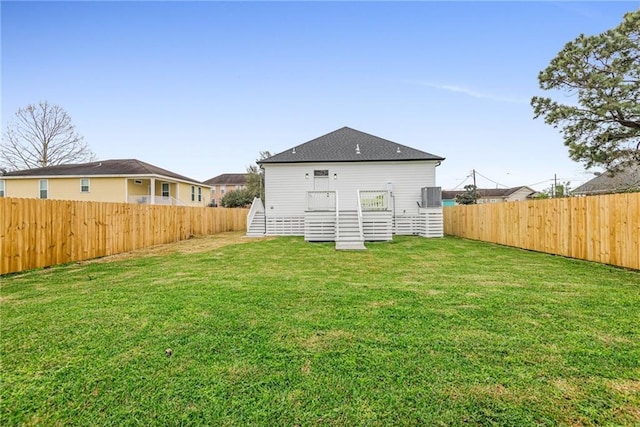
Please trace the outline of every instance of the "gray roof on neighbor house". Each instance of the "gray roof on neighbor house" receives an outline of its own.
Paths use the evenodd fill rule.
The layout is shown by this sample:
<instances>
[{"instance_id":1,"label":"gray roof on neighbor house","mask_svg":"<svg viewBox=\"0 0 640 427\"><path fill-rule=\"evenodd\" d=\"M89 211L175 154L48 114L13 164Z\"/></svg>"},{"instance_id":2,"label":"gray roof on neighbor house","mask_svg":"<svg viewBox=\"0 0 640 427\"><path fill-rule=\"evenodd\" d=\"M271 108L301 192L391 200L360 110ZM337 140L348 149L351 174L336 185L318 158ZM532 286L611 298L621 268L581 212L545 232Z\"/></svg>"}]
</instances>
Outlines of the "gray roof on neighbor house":
<instances>
[{"instance_id":1,"label":"gray roof on neighbor house","mask_svg":"<svg viewBox=\"0 0 640 427\"><path fill-rule=\"evenodd\" d=\"M530 191L527 197L529 197L537 192L534 190L526 186L518 186L520 187L504 188L477 188L477 193L480 198L499 197L507 197L516 192L522 189L526 189ZM455 199L456 195L460 194L465 193L465 190L443 190L442 193L442 199L447 200L451 199Z\"/></svg>"},{"instance_id":2,"label":"gray roof on neighbor house","mask_svg":"<svg viewBox=\"0 0 640 427\"><path fill-rule=\"evenodd\" d=\"M217 185L246 185L246 173L225 173L227 174L222 174L202 182L210 186Z\"/></svg>"},{"instance_id":3,"label":"gray roof on neighbor house","mask_svg":"<svg viewBox=\"0 0 640 427\"><path fill-rule=\"evenodd\" d=\"M427 160L443 160L445 158L432 154L346 127L337 130L281 152L259 162L259 164L282 163L336 162L394 161Z\"/></svg>"},{"instance_id":4,"label":"gray roof on neighbor house","mask_svg":"<svg viewBox=\"0 0 640 427\"><path fill-rule=\"evenodd\" d=\"M73 176L106 176L113 175L117 176L128 175L157 175L198 184L202 184L200 181L180 175L170 171L141 161L136 159L112 159L80 164L67 164L10 172L5 173L2 177L12 177Z\"/></svg>"},{"instance_id":5,"label":"gray roof on neighbor house","mask_svg":"<svg viewBox=\"0 0 640 427\"><path fill-rule=\"evenodd\" d=\"M640 166L630 167L622 171L614 173L605 172L572 190L572 193L578 195L601 194L622 192L631 191L640 191Z\"/></svg>"}]
</instances>

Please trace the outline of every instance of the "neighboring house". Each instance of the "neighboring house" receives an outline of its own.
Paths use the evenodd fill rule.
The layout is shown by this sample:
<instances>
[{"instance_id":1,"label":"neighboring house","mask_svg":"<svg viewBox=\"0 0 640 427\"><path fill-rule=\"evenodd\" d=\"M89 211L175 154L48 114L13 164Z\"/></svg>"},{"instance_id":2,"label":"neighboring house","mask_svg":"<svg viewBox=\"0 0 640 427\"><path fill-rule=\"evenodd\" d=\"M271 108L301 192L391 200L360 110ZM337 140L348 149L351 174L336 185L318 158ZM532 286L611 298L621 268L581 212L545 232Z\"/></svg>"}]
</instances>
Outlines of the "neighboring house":
<instances>
[{"instance_id":1,"label":"neighboring house","mask_svg":"<svg viewBox=\"0 0 640 427\"><path fill-rule=\"evenodd\" d=\"M445 158L345 127L297 146L258 162L265 174L265 204L256 198L248 217L248 235L304 235L307 241L336 241L337 249L365 249L363 241L390 240L393 234L414 234L430 237L443 236L442 210L439 187L435 187L436 182L435 169Z\"/></svg>"},{"instance_id":2,"label":"neighboring house","mask_svg":"<svg viewBox=\"0 0 640 427\"><path fill-rule=\"evenodd\" d=\"M198 181L135 159L118 159L79 164L68 164L4 173L0 176L0 196L10 197L111 202L196 206L205 206L209 203L210 187Z\"/></svg>"},{"instance_id":3,"label":"neighboring house","mask_svg":"<svg viewBox=\"0 0 640 427\"><path fill-rule=\"evenodd\" d=\"M635 192L640 191L640 166L630 167L622 171L613 174L605 172L588 181L570 192L574 195L590 195L614 193L627 192Z\"/></svg>"},{"instance_id":4,"label":"neighboring house","mask_svg":"<svg viewBox=\"0 0 640 427\"><path fill-rule=\"evenodd\" d=\"M519 186L521 187L516 187L500 189L493 189L479 188L476 190L478 195L477 204L492 203L498 203L533 199L537 193L536 191L527 186ZM444 190L442 192L443 206L453 206L457 204L456 199L456 195L465 193L465 190Z\"/></svg>"},{"instance_id":5,"label":"neighboring house","mask_svg":"<svg viewBox=\"0 0 640 427\"><path fill-rule=\"evenodd\" d=\"M234 191L246 188L246 173L226 173L202 182L211 187L211 206L220 206L222 199L227 192Z\"/></svg>"}]
</instances>

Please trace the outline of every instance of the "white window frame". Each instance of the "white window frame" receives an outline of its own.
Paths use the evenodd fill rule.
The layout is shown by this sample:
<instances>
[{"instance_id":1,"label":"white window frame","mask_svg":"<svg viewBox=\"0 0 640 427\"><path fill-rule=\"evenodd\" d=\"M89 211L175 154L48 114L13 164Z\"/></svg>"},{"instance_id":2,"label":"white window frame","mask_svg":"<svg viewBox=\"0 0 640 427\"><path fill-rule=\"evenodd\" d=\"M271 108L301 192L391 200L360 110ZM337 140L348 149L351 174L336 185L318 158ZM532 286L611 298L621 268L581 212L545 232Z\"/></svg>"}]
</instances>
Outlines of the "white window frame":
<instances>
[{"instance_id":1,"label":"white window frame","mask_svg":"<svg viewBox=\"0 0 640 427\"><path fill-rule=\"evenodd\" d=\"M191 188L191 201L194 202L195 200L195 186L192 185Z\"/></svg>"},{"instance_id":2,"label":"white window frame","mask_svg":"<svg viewBox=\"0 0 640 427\"><path fill-rule=\"evenodd\" d=\"M4 180L0 180L0 197L5 197L6 189L6 181Z\"/></svg>"},{"instance_id":3,"label":"white window frame","mask_svg":"<svg viewBox=\"0 0 640 427\"><path fill-rule=\"evenodd\" d=\"M39 199L48 199L48 194L49 190L48 179L40 179L39 182ZM43 198L43 191L45 192ZM43 188L43 183L44 185L45 188Z\"/></svg>"},{"instance_id":4,"label":"white window frame","mask_svg":"<svg viewBox=\"0 0 640 427\"><path fill-rule=\"evenodd\" d=\"M161 182L161 196L164 197L170 197L170 183L168 182ZM166 196L165 193L165 184L166 186Z\"/></svg>"},{"instance_id":5,"label":"white window frame","mask_svg":"<svg viewBox=\"0 0 640 427\"><path fill-rule=\"evenodd\" d=\"M90 193L90 179L88 178L81 178L80 181L80 192L83 193ZM83 181L86 181L86 192L84 189Z\"/></svg>"},{"instance_id":6,"label":"white window frame","mask_svg":"<svg viewBox=\"0 0 640 427\"><path fill-rule=\"evenodd\" d=\"M198 187L198 202L202 202L202 187Z\"/></svg>"},{"instance_id":7,"label":"white window frame","mask_svg":"<svg viewBox=\"0 0 640 427\"><path fill-rule=\"evenodd\" d=\"M220 191L222 195L224 195L226 191L226 185L221 185L220 187Z\"/></svg>"}]
</instances>

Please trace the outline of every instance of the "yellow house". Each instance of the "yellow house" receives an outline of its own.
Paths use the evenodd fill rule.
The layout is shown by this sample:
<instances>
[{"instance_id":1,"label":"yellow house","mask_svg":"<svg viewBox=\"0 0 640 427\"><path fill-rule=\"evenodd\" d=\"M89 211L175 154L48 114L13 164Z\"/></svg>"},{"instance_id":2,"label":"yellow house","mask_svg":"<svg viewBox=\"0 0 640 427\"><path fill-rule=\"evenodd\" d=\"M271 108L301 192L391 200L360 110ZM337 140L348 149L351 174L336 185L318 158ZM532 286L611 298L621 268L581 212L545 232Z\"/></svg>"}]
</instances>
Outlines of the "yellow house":
<instances>
[{"instance_id":1,"label":"yellow house","mask_svg":"<svg viewBox=\"0 0 640 427\"><path fill-rule=\"evenodd\" d=\"M68 164L18 171L0 173L0 197L6 197L115 202L192 206L207 206L210 200L211 187L198 181L135 159L114 159L81 164Z\"/></svg>"}]
</instances>

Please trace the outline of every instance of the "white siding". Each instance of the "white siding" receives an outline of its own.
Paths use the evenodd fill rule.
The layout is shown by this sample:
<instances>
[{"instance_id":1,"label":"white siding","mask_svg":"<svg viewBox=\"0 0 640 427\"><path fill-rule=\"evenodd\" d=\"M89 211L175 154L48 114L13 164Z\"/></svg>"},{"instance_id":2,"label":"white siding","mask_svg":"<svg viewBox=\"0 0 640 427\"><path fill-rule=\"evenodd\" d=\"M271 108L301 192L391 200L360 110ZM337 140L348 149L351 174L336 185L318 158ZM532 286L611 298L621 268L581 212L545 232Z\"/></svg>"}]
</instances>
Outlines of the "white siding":
<instances>
[{"instance_id":1,"label":"white siding","mask_svg":"<svg viewBox=\"0 0 640 427\"><path fill-rule=\"evenodd\" d=\"M534 191L526 187L518 190L510 195L506 198L506 201L519 201L526 200L528 195L532 193Z\"/></svg>"},{"instance_id":2,"label":"white siding","mask_svg":"<svg viewBox=\"0 0 640 427\"><path fill-rule=\"evenodd\" d=\"M314 189L314 170L329 169L329 191L338 190L339 210L356 210L356 190L386 190L388 182L392 183L392 208L398 216L419 215L419 203L421 199L421 188L435 186L435 175L436 161L405 161L403 162L356 162L334 163L282 164L265 164L265 209L267 217L286 217L303 215L306 208L306 192Z\"/></svg>"}]
</instances>

